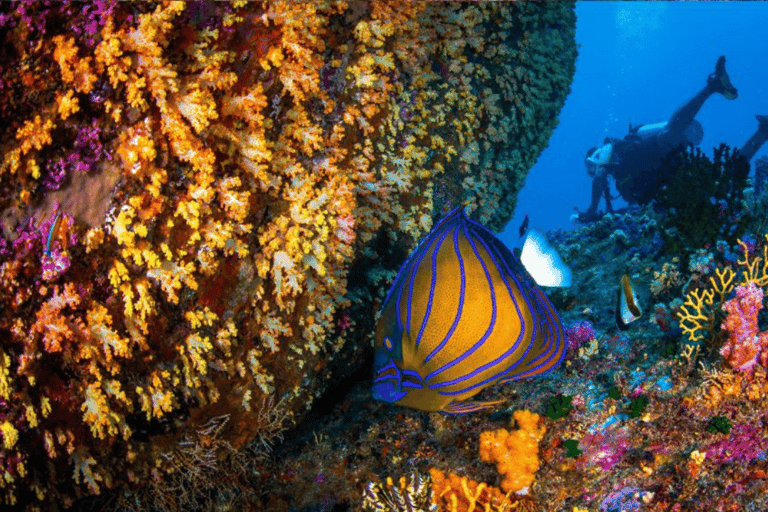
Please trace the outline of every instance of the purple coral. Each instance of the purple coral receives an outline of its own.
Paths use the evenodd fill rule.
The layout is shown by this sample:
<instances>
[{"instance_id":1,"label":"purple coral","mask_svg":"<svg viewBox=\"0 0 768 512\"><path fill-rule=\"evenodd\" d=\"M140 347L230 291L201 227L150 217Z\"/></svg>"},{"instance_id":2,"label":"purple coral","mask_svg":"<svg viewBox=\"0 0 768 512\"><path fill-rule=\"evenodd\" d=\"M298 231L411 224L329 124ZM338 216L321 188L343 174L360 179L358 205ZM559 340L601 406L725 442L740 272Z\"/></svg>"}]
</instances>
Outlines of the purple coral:
<instances>
[{"instance_id":1,"label":"purple coral","mask_svg":"<svg viewBox=\"0 0 768 512\"><path fill-rule=\"evenodd\" d=\"M768 438L761 428L753 424L739 424L733 428L727 438L711 444L706 448L706 458L721 463L727 463L739 460L745 462L749 462L757 458L763 454L768 447Z\"/></svg>"},{"instance_id":2,"label":"purple coral","mask_svg":"<svg viewBox=\"0 0 768 512\"><path fill-rule=\"evenodd\" d=\"M49 189L57 190L62 184L68 171L83 172L91 171L101 158L111 159L111 155L106 151L100 139L101 129L94 119L91 125L80 126L74 145L74 149L67 156L54 161L49 161L47 168L48 172L42 183Z\"/></svg>"},{"instance_id":3,"label":"purple coral","mask_svg":"<svg viewBox=\"0 0 768 512\"><path fill-rule=\"evenodd\" d=\"M571 351L578 349L581 345L590 340L595 339L596 335L593 325L588 321L581 322L575 322L566 327L565 332L568 345L568 350Z\"/></svg>"},{"instance_id":4,"label":"purple coral","mask_svg":"<svg viewBox=\"0 0 768 512\"><path fill-rule=\"evenodd\" d=\"M21 258L25 258L30 253L37 250L41 250L44 247L46 234L42 234L38 229L33 218L30 218L26 225L19 225L16 229L18 236L12 243L14 252ZM50 228L50 221L47 226Z\"/></svg>"},{"instance_id":5,"label":"purple coral","mask_svg":"<svg viewBox=\"0 0 768 512\"><path fill-rule=\"evenodd\" d=\"M43 280L48 281L53 281L66 271L71 266L71 261L69 257L66 253L62 253L57 250L53 250L50 256L44 255L42 259L42 263L41 267Z\"/></svg>"},{"instance_id":6,"label":"purple coral","mask_svg":"<svg viewBox=\"0 0 768 512\"><path fill-rule=\"evenodd\" d=\"M639 500L644 493L640 489L632 487L626 487L613 492L604 498L600 505L600 512L626 512L639 510L640 504Z\"/></svg>"},{"instance_id":7,"label":"purple coral","mask_svg":"<svg viewBox=\"0 0 768 512\"><path fill-rule=\"evenodd\" d=\"M605 471L609 471L615 467L622 459L629 447L631 439L625 427L613 427L598 432L587 434L581 441L580 446L584 454L587 465L597 465Z\"/></svg>"}]
</instances>

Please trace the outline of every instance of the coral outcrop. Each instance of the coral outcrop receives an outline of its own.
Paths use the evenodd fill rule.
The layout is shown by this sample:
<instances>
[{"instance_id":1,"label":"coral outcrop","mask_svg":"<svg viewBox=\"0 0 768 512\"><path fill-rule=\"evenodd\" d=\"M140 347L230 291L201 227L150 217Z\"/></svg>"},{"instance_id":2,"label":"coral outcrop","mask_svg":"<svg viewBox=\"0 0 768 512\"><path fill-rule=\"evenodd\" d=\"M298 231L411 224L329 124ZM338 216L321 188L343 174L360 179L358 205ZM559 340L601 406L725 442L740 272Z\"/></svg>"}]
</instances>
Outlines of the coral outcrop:
<instances>
[{"instance_id":1,"label":"coral outcrop","mask_svg":"<svg viewBox=\"0 0 768 512\"><path fill-rule=\"evenodd\" d=\"M62 504L124 484L137 487L179 471L179 460L215 460L216 446L237 449L254 440L266 447L326 389L330 375L349 374L349 362L358 363L380 298L404 255L445 208L464 200L475 218L497 229L509 218L528 169L545 146L570 85L575 59L572 3L436 4L421 2L171 2L125 3L106 0L87 4L68 2L28 2L0 5L0 114L0 209L3 221L0 243L0 425L5 469L0 498L5 504ZM174 458L171 454L203 446L207 458ZM358 340L345 359L338 354L352 336ZM498 210L478 208L481 203L501 205Z\"/></svg>"},{"instance_id":2,"label":"coral outcrop","mask_svg":"<svg viewBox=\"0 0 768 512\"><path fill-rule=\"evenodd\" d=\"M749 209L744 206L744 192L750 168L749 162L725 144L721 144L714 152L712 160L699 149L681 151L671 157L668 163L670 171L660 192L659 205L674 212L668 218L670 226L677 229L674 235L665 232L665 241L670 252L678 253L686 251L688 247L700 247L717 237L733 238L742 236L750 219Z\"/></svg>"}]
</instances>

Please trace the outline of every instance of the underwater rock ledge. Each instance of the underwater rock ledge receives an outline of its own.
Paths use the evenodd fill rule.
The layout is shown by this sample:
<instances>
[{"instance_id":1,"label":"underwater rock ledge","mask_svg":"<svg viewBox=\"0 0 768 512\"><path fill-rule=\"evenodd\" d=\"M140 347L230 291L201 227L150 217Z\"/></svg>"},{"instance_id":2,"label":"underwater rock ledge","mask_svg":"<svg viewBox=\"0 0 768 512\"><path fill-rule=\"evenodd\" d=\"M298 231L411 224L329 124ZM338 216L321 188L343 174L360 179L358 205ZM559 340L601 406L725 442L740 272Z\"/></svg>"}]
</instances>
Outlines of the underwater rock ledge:
<instances>
[{"instance_id":1,"label":"underwater rock ledge","mask_svg":"<svg viewBox=\"0 0 768 512\"><path fill-rule=\"evenodd\" d=\"M352 375L368 354L375 313L398 266L435 219L462 201L475 219L497 230L509 219L526 175L550 137L573 78L576 54L574 2L435 4L416 2L191 2L105 3L30 3L0 8L0 110L7 121L0 126L0 210L3 219L0 245L0 421L5 469L0 494L3 503L31 509L67 507L79 498L124 489L104 501L137 503L132 489L146 489L140 500L176 509L198 499L203 469L246 456L256 462L330 385Z\"/></svg>"}]
</instances>

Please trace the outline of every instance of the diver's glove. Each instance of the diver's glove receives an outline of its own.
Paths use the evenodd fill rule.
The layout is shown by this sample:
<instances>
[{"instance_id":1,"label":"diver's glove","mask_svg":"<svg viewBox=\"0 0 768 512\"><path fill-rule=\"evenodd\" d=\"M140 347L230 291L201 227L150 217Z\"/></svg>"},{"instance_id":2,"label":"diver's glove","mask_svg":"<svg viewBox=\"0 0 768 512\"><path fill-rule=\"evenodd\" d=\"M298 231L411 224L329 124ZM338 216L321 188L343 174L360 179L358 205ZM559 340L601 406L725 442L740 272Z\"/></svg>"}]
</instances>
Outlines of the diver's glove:
<instances>
[{"instance_id":1,"label":"diver's glove","mask_svg":"<svg viewBox=\"0 0 768 512\"><path fill-rule=\"evenodd\" d=\"M594 222L602 218L602 214L601 214L596 211L592 212L586 211L581 213L577 208L577 213L571 215L570 218L571 222L586 223Z\"/></svg>"}]
</instances>

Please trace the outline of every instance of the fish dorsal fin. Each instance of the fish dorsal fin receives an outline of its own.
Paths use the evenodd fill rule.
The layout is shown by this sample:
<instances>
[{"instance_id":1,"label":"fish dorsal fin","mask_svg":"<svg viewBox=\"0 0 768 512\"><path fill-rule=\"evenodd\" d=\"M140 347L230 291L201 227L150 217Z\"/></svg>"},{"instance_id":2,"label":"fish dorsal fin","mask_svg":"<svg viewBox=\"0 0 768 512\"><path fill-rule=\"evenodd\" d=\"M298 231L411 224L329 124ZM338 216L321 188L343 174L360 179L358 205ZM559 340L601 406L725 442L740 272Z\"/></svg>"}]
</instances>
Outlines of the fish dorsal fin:
<instances>
[{"instance_id":1,"label":"fish dorsal fin","mask_svg":"<svg viewBox=\"0 0 768 512\"><path fill-rule=\"evenodd\" d=\"M483 410L502 403L506 402L506 400L497 400L493 401L478 401L456 402L452 402L440 411L446 414L453 414L455 415L466 414Z\"/></svg>"}]
</instances>

